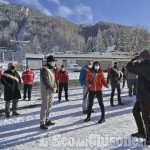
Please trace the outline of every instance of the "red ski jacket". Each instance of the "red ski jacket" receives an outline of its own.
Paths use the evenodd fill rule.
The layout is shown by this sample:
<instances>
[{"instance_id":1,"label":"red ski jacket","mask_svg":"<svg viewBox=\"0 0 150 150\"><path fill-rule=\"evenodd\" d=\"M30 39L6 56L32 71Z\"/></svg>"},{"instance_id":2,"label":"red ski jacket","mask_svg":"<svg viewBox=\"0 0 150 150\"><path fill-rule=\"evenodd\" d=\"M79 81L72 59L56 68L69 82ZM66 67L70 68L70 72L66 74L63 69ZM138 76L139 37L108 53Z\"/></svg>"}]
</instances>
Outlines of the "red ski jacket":
<instances>
[{"instance_id":1,"label":"red ski jacket","mask_svg":"<svg viewBox=\"0 0 150 150\"><path fill-rule=\"evenodd\" d=\"M63 71L65 72L59 71L59 83L67 83L69 78L68 73L69 72Z\"/></svg>"},{"instance_id":2,"label":"red ski jacket","mask_svg":"<svg viewBox=\"0 0 150 150\"><path fill-rule=\"evenodd\" d=\"M108 87L108 85L105 79L104 74L102 70L99 70L97 74L96 74L92 71L88 71L86 80L88 85L91 85L90 90L91 91L102 91L103 86Z\"/></svg>"},{"instance_id":3,"label":"red ski jacket","mask_svg":"<svg viewBox=\"0 0 150 150\"><path fill-rule=\"evenodd\" d=\"M22 79L24 84L33 84L33 83L35 76L34 72L31 70L26 70L28 71L24 71L22 74Z\"/></svg>"}]
</instances>

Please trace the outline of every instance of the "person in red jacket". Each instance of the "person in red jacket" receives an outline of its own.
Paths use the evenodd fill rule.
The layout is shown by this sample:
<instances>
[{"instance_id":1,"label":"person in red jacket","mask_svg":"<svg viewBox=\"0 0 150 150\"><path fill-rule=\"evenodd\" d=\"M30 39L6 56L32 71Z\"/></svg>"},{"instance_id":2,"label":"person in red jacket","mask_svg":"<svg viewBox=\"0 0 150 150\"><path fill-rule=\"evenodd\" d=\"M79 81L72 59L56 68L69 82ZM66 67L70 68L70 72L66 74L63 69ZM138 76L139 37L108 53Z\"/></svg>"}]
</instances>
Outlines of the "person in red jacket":
<instances>
[{"instance_id":1,"label":"person in red jacket","mask_svg":"<svg viewBox=\"0 0 150 150\"><path fill-rule=\"evenodd\" d=\"M1 83L2 71L2 66L0 66L0 67L0 98L2 93L1 92L2 92L1 89Z\"/></svg>"},{"instance_id":2,"label":"person in red jacket","mask_svg":"<svg viewBox=\"0 0 150 150\"><path fill-rule=\"evenodd\" d=\"M59 88L58 97L59 101L58 99L59 103L61 100L61 96L63 88L64 88L65 93L65 97L66 101L70 101L68 99L68 82L69 76L68 78L68 73L65 69L63 65L62 64L61 69L59 72Z\"/></svg>"},{"instance_id":3,"label":"person in red jacket","mask_svg":"<svg viewBox=\"0 0 150 150\"><path fill-rule=\"evenodd\" d=\"M26 68L26 72L25 70L22 74L22 78L24 85L24 96L23 100L27 99L26 98L26 93L28 90L28 100L32 100L31 99L32 85L35 78L35 75L33 71L29 69L28 65Z\"/></svg>"},{"instance_id":4,"label":"person in red jacket","mask_svg":"<svg viewBox=\"0 0 150 150\"><path fill-rule=\"evenodd\" d=\"M102 123L105 122L105 111L103 101L102 90L103 86L107 87L107 88L109 87L108 84L105 79L104 74L101 68L100 67L100 63L99 61L95 61L93 64L92 68L88 71L86 81L89 87L89 100L88 111L87 118L83 121L86 122L90 121L91 114L92 108L94 101L94 97L96 96L98 100L99 105L101 109L101 114L102 112L101 118L98 122L98 123Z\"/></svg>"},{"instance_id":5,"label":"person in red jacket","mask_svg":"<svg viewBox=\"0 0 150 150\"><path fill-rule=\"evenodd\" d=\"M58 69L56 63L54 69L55 74L56 84L57 88L56 93L58 93L59 85L59 71L61 70Z\"/></svg>"}]
</instances>

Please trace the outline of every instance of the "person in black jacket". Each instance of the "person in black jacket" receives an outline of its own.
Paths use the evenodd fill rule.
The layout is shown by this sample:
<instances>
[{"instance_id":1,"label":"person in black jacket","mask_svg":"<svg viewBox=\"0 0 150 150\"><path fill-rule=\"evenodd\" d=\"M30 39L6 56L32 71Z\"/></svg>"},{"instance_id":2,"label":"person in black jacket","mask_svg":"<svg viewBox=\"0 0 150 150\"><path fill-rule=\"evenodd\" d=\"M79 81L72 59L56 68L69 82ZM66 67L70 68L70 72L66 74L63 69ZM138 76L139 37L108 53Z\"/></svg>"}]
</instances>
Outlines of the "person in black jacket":
<instances>
[{"instance_id":1,"label":"person in black jacket","mask_svg":"<svg viewBox=\"0 0 150 150\"><path fill-rule=\"evenodd\" d=\"M120 84L122 76L122 75L119 69L118 68L117 62L114 62L114 67L112 67L110 71L110 75L111 89L111 95L110 102L111 106L115 107L113 106L115 106L113 102L114 92L115 94L115 90L117 87L118 97L118 105L123 105L123 103L122 103L120 94L121 94Z\"/></svg>"},{"instance_id":2,"label":"person in black jacket","mask_svg":"<svg viewBox=\"0 0 150 150\"><path fill-rule=\"evenodd\" d=\"M21 79L19 75L15 69L15 65L13 63L9 63L8 66L8 70L4 71L4 72L1 78L1 82L4 86L4 99L6 103L5 104L5 114L7 118L10 117L10 104L12 99L12 113L13 111L12 115L19 115L19 113L17 111L18 103L18 99L22 98L21 97L20 90L21 83Z\"/></svg>"},{"instance_id":3,"label":"person in black jacket","mask_svg":"<svg viewBox=\"0 0 150 150\"><path fill-rule=\"evenodd\" d=\"M138 75L137 92L136 98L136 102L133 109L133 115L137 124L138 132L131 135L133 137L137 137L146 138L146 144L149 145L150 145L150 53L147 49L143 51L135 58L140 60L140 63L136 63L132 61L127 64L127 69L132 72ZM142 115L141 117L141 113L142 111Z\"/></svg>"}]
</instances>

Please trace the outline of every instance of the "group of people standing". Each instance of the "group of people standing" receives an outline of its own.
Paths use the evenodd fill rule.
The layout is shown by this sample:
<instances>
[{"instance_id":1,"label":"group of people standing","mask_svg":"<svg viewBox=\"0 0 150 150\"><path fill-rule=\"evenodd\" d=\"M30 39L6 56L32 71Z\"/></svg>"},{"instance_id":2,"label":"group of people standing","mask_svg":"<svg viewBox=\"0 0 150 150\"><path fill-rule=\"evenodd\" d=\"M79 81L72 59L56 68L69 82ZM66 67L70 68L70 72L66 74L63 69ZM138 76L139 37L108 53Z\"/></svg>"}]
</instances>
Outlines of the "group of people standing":
<instances>
[{"instance_id":1,"label":"group of people standing","mask_svg":"<svg viewBox=\"0 0 150 150\"><path fill-rule=\"evenodd\" d=\"M136 102L133 108L133 114L138 130L138 132L131 134L131 137L143 138L146 139L143 143L143 144L150 145L150 68L150 51L148 50L144 50L127 64L122 72L123 72L123 89L125 85L125 78L127 79L127 83L129 90L129 96L136 95ZM117 62L115 62L113 67L109 67L108 75L107 78L107 82L105 81L104 74L101 68L100 67L100 62L95 61L92 65L92 61L88 61L87 64L82 70L80 74L80 83L83 88L83 102L82 106L83 110L83 113L87 112L87 118L83 121L86 122L90 121L91 113L92 111L93 101L95 97L96 96L101 109L101 117L98 123L102 123L105 122L105 111L103 101L102 90L102 86L109 87L109 81L110 79L111 92L110 105L114 107L113 99L115 90L117 87L118 97L118 103L119 105L123 105L120 95L121 94L120 85L122 74L119 70L117 64Z\"/></svg>"},{"instance_id":2,"label":"group of people standing","mask_svg":"<svg viewBox=\"0 0 150 150\"><path fill-rule=\"evenodd\" d=\"M87 65L84 67L80 73L80 75L79 79L80 83L83 88L83 101L82 105L83 113L86 114L87 114L87 118L83 121L86 122L90 121L91 114L93 111L92 109L95 96L97 97L98 101L101 111L102 114L100 120L99 119L98 123L104 123L105 121L105 111L103 101L103 92L102 94L103 86L109 89L109 78L111 82L111 90L112 88L110 102L111 106L115 106L113 100L115 90L117 87L118 95L118 103L119 105L123 105L120 95L121 94L120 87L120 81L122 76L118 68L117 63L117 62L114 63L114 67L111 67L108 74L107 81L105 80L104 73L100 66L100 62L99 61L95 61L94 63L91 61L87 61Z\"/></svg>"},{"instance_id":3,"label":"group of people standing","mask_svg":"<svg viewBox=\"0 0 150 150\"><path fill-rule=\"evenodd\" d=\"M133 96L130 94L136 94L136 102L133 109L133 115L137 124L138 132L131 135L133 137L138 137L146 138L146 144L150 146L150 69L150 53L148 50L144 50L127 64L124 72L127 78L129 90L129 96ZM83 88L83 101L82 105L83 113L88 115L84 121L85 122L90 121L95 96L97 97L98 101L101 111L101 117L98 122L100 124L105 122L105 109L103 101L103 86L109 89L109 80L110 78L111 94L110 101L110 105L114 107L114 94L116 87L118 94L118 105L123 105L120 94L121 94L120 85L122 74L118 68L117 62L115 62L113 67L110 68L107 80L105 80L104 73L100 66L100 61L91 62L93 61L88 61L86 66L81 70L79 80L81 85ZM63 65L59 71L56 67L55 58L52 56L48 56L47 59L46 65L44 65L40 72L41 94L42 102L40 114L40 129L48 129L48 125L49 126L56 124L50 120L49 117L51 110L54 93L58 92L58 101L61 102L61 94L63 87L65 90L65 98L68 102L68 74ZM5 113L6 117L10 117L10 103L12 99L12 109L13 115L19 115L17 111L18 101L21 97L20 91L21 83L21 78L15 68L15 65L12 63L8 63L8 70L4 71L1 77L1 82L4 86L4 100L6 101L5 106ZM33 86L28 86L25 84L32 84L32 82L25 82L30 80L24 80L24 78L28 72L31 76L34 81L34 75L28 69L22 74L22 78L24 82L24 90L29 89L28 94L29 101L31 97L30 94ZM133 83L133 74L135 74L136 82L136 90L131 88ZM24 93L24 100L26 96Z\"/></svg>"}]
</instances>

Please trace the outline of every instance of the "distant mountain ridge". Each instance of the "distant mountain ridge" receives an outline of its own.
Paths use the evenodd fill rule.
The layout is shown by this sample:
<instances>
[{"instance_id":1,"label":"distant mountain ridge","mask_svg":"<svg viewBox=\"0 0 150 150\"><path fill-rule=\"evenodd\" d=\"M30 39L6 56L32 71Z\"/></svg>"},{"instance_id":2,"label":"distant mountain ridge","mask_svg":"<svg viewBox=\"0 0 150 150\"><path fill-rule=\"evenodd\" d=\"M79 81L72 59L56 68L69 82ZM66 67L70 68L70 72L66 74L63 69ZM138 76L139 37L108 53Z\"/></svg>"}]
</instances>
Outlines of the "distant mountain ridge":
<instances>
[{"instance_id":1,"label":"distant mountain ridge","mask_svg":"<svg viewBox=\"0 0 150 150\"><path fill-rule=\"evenodd\" d=\"M112 23L100 22L94 25L77 25L70 22L60 17L47 16L37 11L27 7L15 4L0 4L0 47L6 47L6 49L10 49L19 50L25 51L25 53L41 53L46 54L55 51L70 51L93 52L98 51L102 52L106 51L108 46L116 45L118 50L118 51L137 52L145 48L149 48L150 35L146 29L142 27L129 27L124 25L116 24ZM11 42L11 40L15 40L20 41L24 40L31 42L25 47L19 47L14 43Z\"/></svg>"}]
</instances>

